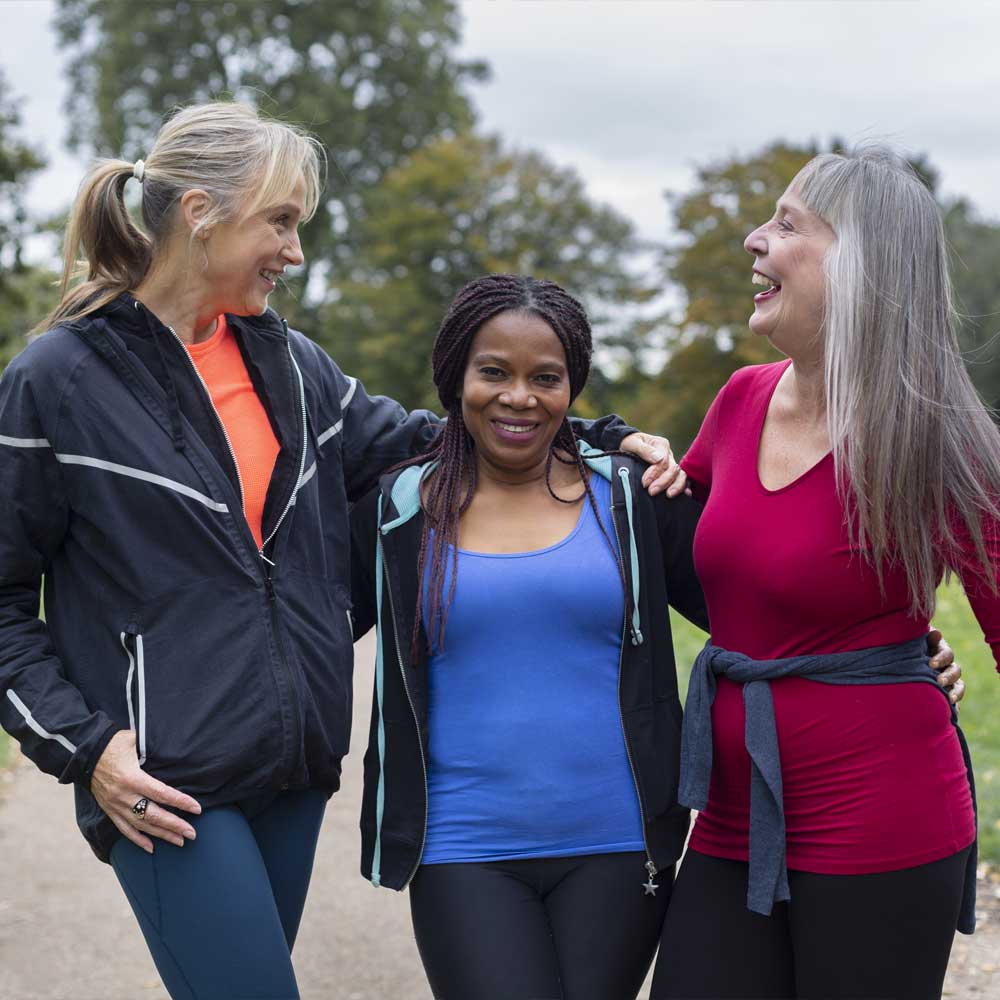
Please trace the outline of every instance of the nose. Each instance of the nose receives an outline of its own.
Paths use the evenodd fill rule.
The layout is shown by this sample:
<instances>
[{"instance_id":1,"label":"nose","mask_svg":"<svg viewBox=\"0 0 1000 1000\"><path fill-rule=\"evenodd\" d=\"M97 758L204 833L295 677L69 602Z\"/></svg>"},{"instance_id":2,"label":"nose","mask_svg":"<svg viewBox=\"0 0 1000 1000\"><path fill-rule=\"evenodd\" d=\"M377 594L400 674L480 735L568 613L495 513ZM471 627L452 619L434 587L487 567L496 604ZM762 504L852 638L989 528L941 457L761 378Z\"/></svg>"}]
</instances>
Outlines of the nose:
<instances>
[{"instance_id":1,"label":"nose","mask_svg":"<svg viewBox=\"0 0 1000 1000\"><path fill-rule=\"evenodd\" d=\"M766 225L760 225L748 235L744 242L744 247L747 252L755 256L762 256L767 254L768 250L768 246L766 230Z\"/></svg>"},{"instance_id":2,"label":"nose","mask_svg":"<svg viewBox=\"0 0 1000 1000\"><path fill-rule=\"evenodd\" d=\"M304 255L302 251L299 236L296 231L288 239L282 251L282 256L287 263L292 266L299 266L304 263Z\"/></svg>"},{"instance_id":3,"label":"nose","mask_svg":"<svg viewBox=\"0 0 1000 1000\"><path fill-rule=\"evenodd\" d=\"M517 381L502 393L499 398L500 403L516 410L529 409L537 406L537 399L527 382Z\"/></svg>"}]
</instances>

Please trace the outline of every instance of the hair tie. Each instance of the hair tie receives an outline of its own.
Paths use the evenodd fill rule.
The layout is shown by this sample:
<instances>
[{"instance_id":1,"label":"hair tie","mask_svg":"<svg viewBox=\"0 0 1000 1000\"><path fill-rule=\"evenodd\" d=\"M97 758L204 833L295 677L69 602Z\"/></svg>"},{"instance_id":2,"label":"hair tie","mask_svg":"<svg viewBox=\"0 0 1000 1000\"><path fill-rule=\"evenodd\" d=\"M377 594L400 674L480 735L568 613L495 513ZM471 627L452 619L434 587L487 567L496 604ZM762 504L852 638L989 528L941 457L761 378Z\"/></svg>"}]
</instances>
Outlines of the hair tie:
<instances>
[{"instance_id":1,"label":"hair tie","mask_svg":"<svg viewBox=\"0 0 1000 1000\"><path fill-rule=\"evenodd\" d=\"M145 168L144 160L138 159L133 166L132 176L140 182L140 185L143 181Z\"/></svg>"}]
</instances>

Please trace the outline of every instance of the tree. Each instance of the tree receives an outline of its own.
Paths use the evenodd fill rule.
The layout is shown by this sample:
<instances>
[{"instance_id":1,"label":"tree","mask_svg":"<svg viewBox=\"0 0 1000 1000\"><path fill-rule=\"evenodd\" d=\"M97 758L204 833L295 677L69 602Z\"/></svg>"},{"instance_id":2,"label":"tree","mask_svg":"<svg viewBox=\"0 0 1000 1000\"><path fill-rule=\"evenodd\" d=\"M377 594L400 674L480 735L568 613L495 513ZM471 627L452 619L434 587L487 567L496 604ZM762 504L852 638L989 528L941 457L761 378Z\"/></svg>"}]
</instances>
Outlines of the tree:
<instances>
[{"instance_id":1,"label":"tree","mask_svg":"<svg viewBox=\"0 0 1000 1000\"><path fill-rule=\"evenodd\" d=\"M952 253L951 272L955 290L956 306L961 316L960 341L966 352L966 362L973 381L984 400L995 409L1000 410L1000 279L1000 225L983 221L966 199L958 199L949 205L945 214L945 225Z\"/></svg>"},{"instance_id":2,"label":"tree","mask_svg":"<svg viewBox=\"0 0 1000 1000\"><path fill-rule=\"evenodd\" d=\"M143 155L164 114L176 105L228 96L261 104L267 111L306 125L322 140L330 156L330 174L325 203L302 235L308 263L302 286L321 300L354 256L356 224L363 220L364 195L399 159L434 137L451 134L471 124L472 112L462 85L486 75L485 64L455 58L460 21L455 0L355 0L346 4L323 0L267 0L253 5L230 0L136 3L132 0L58 0L57 28L61 45L70 52L68 113L72 122L71 147L131 159Z\"/></svg>"},{"instance_id":3,"label":"tree","mask_svg":"<svg viewBox=\"0 0 1000 1000\"><path fill-rule=\"evenodd\" d=\"M428 367L432 342L448 304L463 283L488 272L524 273L557 281L586 303L604 347L632 350L636 324L611 316L647 299L652 291L628 269L638 245L632 223L611 209L591 202L576 171L558 168L537 153L505 151L498 139L467 134L427 145L391 171L367 196L358 254L338 301L324 309L321 341L346 369L408 405L436 405Z\"/></svg>"},{"instance_id":4,"label":"tree","mask_svg":"<svg viewBox=\"0 0 1000 1000\"><path fill-rule=\"evenodd\" d=\"M667 194L677 238L662 256L662 280L680 288L684 297L682 311L668 326L667 345L668 361L656 377L638 380L635 407L628 416L649 429L668 434L678 454L690 444L713 397L732 372L745 365L775 360L780 356L767 342L750 334L746 323L753 308L750 259L741 245L748 232L773 214L775 202L798 171L819 149L777 142L746 158L737 157L698 168L694 188L683 195Z\"/></svg>"},{"instance_id":5,"label":"tree","mask_svg":"<svg viewBox=\"0 0 1000 1000\"><path fill-rule=\"evenodd\" d=\"M25 189L32 175L44 167L45 163L40 153L17 136L20 120L17 104L2 74L0 74L0 370L24 344L23 334L35 325L51 305L50 275L29 266L23 259L24 242L34 228L25 203Z\"/></svg>"}]
</instances>

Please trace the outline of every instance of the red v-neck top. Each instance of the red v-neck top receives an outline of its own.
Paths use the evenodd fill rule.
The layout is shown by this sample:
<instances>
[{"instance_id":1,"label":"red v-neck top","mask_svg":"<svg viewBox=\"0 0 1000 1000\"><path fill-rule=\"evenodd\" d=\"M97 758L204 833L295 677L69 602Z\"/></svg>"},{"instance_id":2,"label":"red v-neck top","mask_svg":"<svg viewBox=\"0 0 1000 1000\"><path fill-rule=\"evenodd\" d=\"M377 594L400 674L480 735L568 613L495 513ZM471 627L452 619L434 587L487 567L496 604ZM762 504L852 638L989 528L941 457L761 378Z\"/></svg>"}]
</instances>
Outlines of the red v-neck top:
<instances>
[{"instance_id":1,"label":"red v-neck top","mask_svg":"<svg viewBox=\"0 0 1000 1000\"><path fill-rule=\"evenodd\" d=\"M856 649L910 640L928 631L928 621L912 615L905 577L900 569L886 569L882 594L874 571L851 546L829 454L783 489L766 490L757 473L759 439L771 396L789 361L738 370L713 402L695 442L682 461L697 498L706 504L694 540L695 565L706 594L714 644L761 659ZM902 869L946 857L973 842L975 830L970 790L946 699L926 684L834 686L800 677L771 681L783 776L788 868L819 873L856 874ZM748 861L750 761L745 748L742 686L722 678L713 707L713 769L708 803L695 824L690 846L703 854ZM1000 601L978 580L971 556L962 581L996 658L1000 651Z\"/></svg>"}]
</instances>

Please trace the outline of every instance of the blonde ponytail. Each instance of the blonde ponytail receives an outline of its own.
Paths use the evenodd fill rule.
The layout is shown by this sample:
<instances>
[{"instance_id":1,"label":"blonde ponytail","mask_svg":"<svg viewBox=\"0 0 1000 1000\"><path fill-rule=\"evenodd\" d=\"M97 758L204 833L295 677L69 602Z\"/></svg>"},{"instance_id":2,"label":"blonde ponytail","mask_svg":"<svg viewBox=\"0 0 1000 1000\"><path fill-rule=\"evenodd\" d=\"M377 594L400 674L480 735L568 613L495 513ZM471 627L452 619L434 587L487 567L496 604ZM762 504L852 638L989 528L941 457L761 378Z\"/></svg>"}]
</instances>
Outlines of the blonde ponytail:
<instances>
[{"instance_id":1,"label":"blonde ponytail","mask_svg":"<svg viewBox=\"0 0 1000 1000\"><path fill-rule=\"evenodd\" d=\"M124 187L133 174L133 164L120 160L103 160L96 165L81 184L70 214L65 235L59 305L36 329L41 330L100 308L122 292L137 286L148 271L152 257L152 241L134 224L124 201Z\"/></svg>"},{"instance_id":2,"label":"blonde ponytail","mask_svg":"<svg viewBox=\"0 0 1000 1000\"><path fill-rule=\"evenodd\" d=\"M241 218L287 197L301 178L306 186L303 222L313 216L320 196L325 155L319 141L293 125L262 117L254 107L233 102L213 102L181 109L164 124L141 166L121 160L101 160L84 179L70 214L65 237L63 273L59 306L36 327L38 332L97 310L124 292L138 286L165 247L174 225L174 208L186 190L202 189L213 199L211 209L200 221L198 229ZM133 221L124 202L125 184L135 176L142 184L141 214L145 233Z\"/></svg>"}]
</instances>

